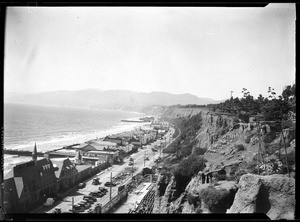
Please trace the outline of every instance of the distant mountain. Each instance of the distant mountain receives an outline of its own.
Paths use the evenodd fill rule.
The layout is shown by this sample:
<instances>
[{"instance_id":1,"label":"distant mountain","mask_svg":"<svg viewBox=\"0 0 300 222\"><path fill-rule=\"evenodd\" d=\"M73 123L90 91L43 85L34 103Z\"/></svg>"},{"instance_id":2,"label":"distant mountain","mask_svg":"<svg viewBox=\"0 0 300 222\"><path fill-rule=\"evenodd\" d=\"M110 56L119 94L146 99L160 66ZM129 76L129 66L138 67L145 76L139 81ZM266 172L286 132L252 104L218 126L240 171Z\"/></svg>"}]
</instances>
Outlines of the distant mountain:
<instances>
[{"instance_id":1,"label":"distant mountain","mask_svg":"<svg viewBox=\"0 0 300 222\"><path fill-rule=\"evenodd\" d=\"M88 90L70 91L56 91L32 94L12 93L8 93L4 95L4 102L13 103L24 103L44 105L56 105L61 106L82 107L97 108L120 109L127 107L138 107L155 105L166 106L174 105L178 104L182 105L193 104L201 105L217 103L220 102L209 98L200 98L194 95L188 93L186 94L173 94L165 92L154 92L148 93L136 92L128 90L109 90L87 89Z\"/></svg>"}]
</instances>

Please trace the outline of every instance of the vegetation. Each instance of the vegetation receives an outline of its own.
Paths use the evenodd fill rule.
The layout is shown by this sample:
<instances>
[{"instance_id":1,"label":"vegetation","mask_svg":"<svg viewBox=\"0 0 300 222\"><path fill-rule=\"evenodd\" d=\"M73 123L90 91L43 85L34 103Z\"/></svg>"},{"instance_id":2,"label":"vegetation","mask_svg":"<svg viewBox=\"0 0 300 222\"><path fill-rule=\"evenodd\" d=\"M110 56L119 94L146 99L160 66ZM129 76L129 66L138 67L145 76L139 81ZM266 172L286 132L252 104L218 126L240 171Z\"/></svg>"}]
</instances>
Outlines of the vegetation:
<instances>
[{"instance_id":1,"label":"vegetation","mask_svg":"<svg viewBox=\"0 0 300 222\"><path fill-rule=\"evenodd\" d=\"M189 156L189 157L182 160L172 169L172 172L175 177L181 177L186 176L190 178L190 179L198 173L199 171L204 169L206 165L204 164L208 161L206 159L200 156Z\"/></svg>"},{"instance_id":2,"label":"vegetation","mask_svg":"<svg viewBox=\"0 0 300 222\"><path fill-rule=\"evenodd\" d=\"M291 85L286 86L281 95L280 94L277 98L273 88L269 87L268 90L268 97L265 98L260 94L256 100L245 87L242 90L243 96L240 100L238 97L229 99L222 103L216 104L211 104L207 106L214 111L220 111L232 113L237 114L240 119L247 123L250 116L261 115L267 121L280 121L286 118L289 111L295 112L296 104L296 86L295 83L292 87Z\"/></svg>"},{"instance_id":3,"label":"vegetation","mask_svg":"<svg viewBox=\"0 0 300 222\"><path fill-rule=\"evenodd\" d=\"M178 118L173 120L169 120L172 124L176 125L181 130L181 134L168 148L164 150L164 152L169 153L176 153L178 159L181 159L188 156L192 153L193 149L196 145L197 141L195 138L198 131L200 130L202 122L201 119L201 115L200 113L188 118Z\"/></svg>"},{"instance_id":4,"label":"vegetation","mask_svg":"<svg viewBox=\"0 0 300 222\"><path fill-rule=\"evenodd\" d=\"M210 211L212 212L221 213L225 213L226 211L227 205L229 204L227 198L229 193L230 192L225 189L222 189L218 190L213 186L209 186L208 188L201 190L199 195L200 197L204 202L207 206ZM225 212L221 212L224 211L225 209Z\"/></svg>"}]
</instances>

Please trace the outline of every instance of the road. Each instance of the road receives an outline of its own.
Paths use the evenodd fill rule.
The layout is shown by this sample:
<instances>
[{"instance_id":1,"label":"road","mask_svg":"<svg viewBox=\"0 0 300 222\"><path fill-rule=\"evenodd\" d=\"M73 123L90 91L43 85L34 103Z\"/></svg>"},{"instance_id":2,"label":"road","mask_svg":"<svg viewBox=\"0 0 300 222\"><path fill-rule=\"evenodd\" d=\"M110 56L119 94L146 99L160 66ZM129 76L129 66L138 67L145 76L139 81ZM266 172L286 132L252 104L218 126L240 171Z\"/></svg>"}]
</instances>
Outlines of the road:
<instances>
[{"instance_id":1,"label":"road","mask_svg":"<svg viewBox=\"0 0 300 222\"><path fill-rule=\"evenodd\" d=\"M82 189L78 189L65 198L64 200L56 202L53 206L49 207L43 207L31 212L34 213L51 213L55 207L59 207L62 212L69 212L72 208L72 200L76 204L82 200L84 195L88 195L91 191L98 191L99 186L104 186L104 182L110 181L112 174L112 178L121 172L123 172L126 168L133 172L129 169L136 168L133 174L128 175L126 179L116 186L111 188L111 198L115 197L118 192L118 186L120 186L127 183L133 175L140 173L143 168L146 167L152 168L151 167L156 164L154 160L163 155L162 151L154 152L151 150L156 146L162 146L166 147L173 141L172 137L175 131L174 128L171 127L167 134L165 135L163 139L155 141L154 143L148 145L144 148L124 159L124 164L120 165L114 165L99 173L90 178L86 182L86 187ZM99 203L105 205L110 199L110 188L106 187L108 190L107 194L101 198L97 198L97 201L93 203L92 208L95 204ZM101 178L98 180L102 183L99 185L92 185L93 178ZM129 159L131 156L134 160L134 165L129 167ZM146 154L150 160L145 161L144 158Z\"/></svg>"}]
</instances>

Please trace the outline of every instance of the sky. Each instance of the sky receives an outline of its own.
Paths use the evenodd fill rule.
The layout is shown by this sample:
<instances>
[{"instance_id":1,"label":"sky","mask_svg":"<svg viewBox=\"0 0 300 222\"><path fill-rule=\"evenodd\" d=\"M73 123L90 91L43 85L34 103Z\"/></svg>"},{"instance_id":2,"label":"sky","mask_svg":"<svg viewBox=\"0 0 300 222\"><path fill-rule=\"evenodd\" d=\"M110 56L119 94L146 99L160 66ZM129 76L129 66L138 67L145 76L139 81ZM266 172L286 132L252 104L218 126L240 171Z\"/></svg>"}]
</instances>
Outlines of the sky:
<instances>
[{"instance_id":1,"label":"sky","mask_svg":"<svg viewBox=\"0 0 300 222\"><path fill-rule=\"evenodd\" d=\"M101 90L122 89L144 92L160 91L177 94L188 93L201 97L205 97L219 100L229 98L232 90L234 97L242 97L242 88L247 88L255 98L260 94L267 95L268 87L272 86L279 95L285 86L295 83L295 4L274 3L264 7L212 7L52 7L9 7L7 11L5 33L4 77L4 93L16 92L33 93L61 90L103 89Z\"/></svg>"}]
</instances>

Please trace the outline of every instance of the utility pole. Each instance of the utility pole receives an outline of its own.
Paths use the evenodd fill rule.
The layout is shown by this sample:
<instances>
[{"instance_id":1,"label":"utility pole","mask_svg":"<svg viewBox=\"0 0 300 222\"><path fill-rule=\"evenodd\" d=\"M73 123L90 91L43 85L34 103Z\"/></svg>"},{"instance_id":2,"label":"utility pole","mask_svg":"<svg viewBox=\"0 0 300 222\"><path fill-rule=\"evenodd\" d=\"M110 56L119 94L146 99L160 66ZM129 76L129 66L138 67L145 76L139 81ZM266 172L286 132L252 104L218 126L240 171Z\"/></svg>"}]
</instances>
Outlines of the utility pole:
<instances>
[{"instance_id":1,"label":"utility pole","mask_svg":"<svg viewBox=\"0 0 300 222\"><path fill-rule=\"evenodd\" d=\"M74 210L74 197L72 197L72 213Z\"/></svg>"},{"instance_id":2,"label":"utility pole","mask_svg":"<svg viewBox=\"0 0 300 222\"><path fill-rule=\"evenodd\" d=\"M133 163L132 166L132 179L133 181L133 176L134 168L133 170L134 164L134 160L131 162Z\"/></svg>"},{"instance_id":3,"label":"utility pole","mask_svg":"<svg viewBox=\"0 0 300 222\"><path fill-rule=\"evenodd\" d=\"M110 202L112 198L112 173L111 171L110 182Z\"/></svg>"},{"instance_id":4,"label":"utility pole","mask_svg":"<svg viewBox=\"0 0 300 222\"><path fill-rule=\"evenodd\" d=\"M230 106L230 111L234 112L233 111L233 100L232 93L235 91L230 91L231 93L230 100L230 104L231 108Z\"/></svg>"}]
</instances>

